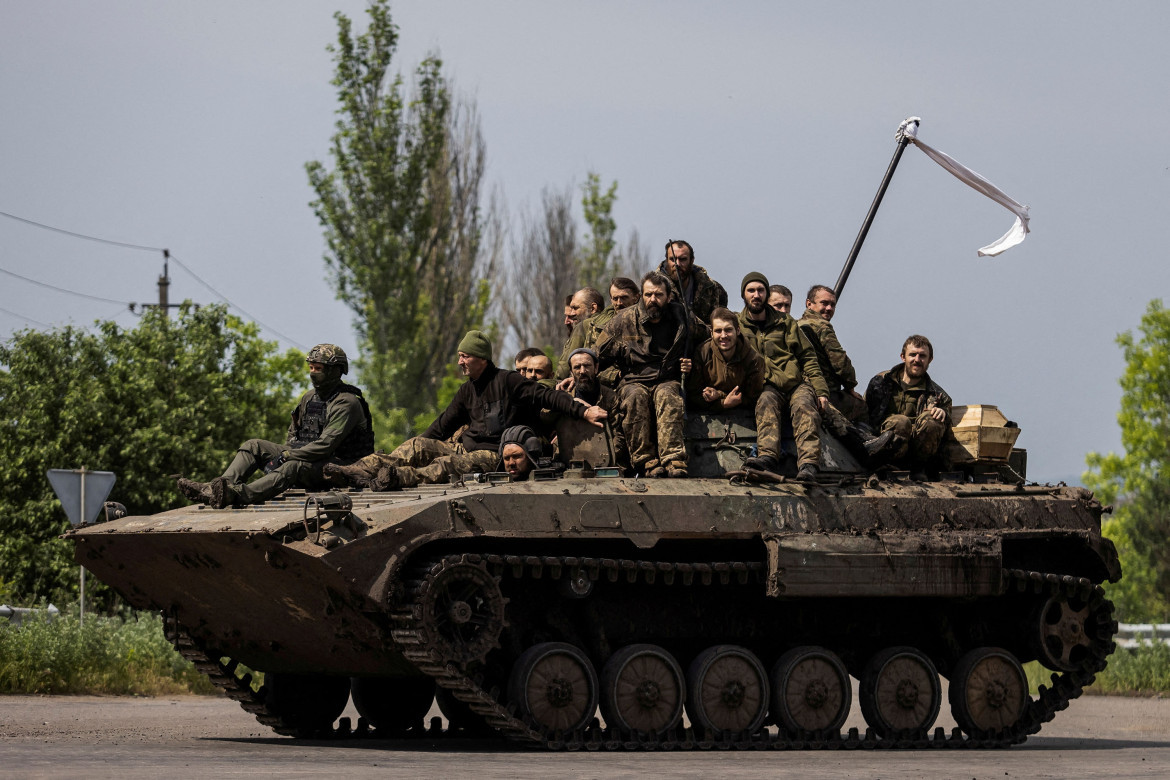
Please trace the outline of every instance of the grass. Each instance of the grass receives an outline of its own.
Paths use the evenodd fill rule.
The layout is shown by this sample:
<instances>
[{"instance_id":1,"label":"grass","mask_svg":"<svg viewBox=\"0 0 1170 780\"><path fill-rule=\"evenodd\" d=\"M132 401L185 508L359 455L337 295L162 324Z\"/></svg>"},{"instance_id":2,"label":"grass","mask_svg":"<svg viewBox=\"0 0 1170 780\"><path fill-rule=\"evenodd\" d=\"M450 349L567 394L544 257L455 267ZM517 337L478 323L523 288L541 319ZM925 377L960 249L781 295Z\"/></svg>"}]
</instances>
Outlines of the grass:
<instances>
[{"instance_id":1,"label":"grass","mask_svg":"<svg viewBox=\"0 0 1170 780\"><path fill-rule=\"evenodd\" d=\"M1144 643L1133 649L1118 648L1108 659L1108 667L1097 675L1094 682L1085 692L1112 695L1158 696L1170 692L1170 645L1161 642ZM1038 685L1043 684L1050 687L1051 671L1044 668L1036 661L1024 665L1032 693L1036 694Z\"/></svg>"},{"instance_id":2,"label":"grass","mask_svg":"<svg viewBox=\"0 0 1170 780\"><path fill-rule=\"evenodd\" d=\"M90 694L164 696L182 694L211 694L216 690L189 662L178 654L164 636L162 619L151 613L132 613L111 617L87 615L84 623L79 622L74 610L65 610L54 620L38 619L26 620L20 628L0 620L0 694Z\"/></svg>"}]
</instances>

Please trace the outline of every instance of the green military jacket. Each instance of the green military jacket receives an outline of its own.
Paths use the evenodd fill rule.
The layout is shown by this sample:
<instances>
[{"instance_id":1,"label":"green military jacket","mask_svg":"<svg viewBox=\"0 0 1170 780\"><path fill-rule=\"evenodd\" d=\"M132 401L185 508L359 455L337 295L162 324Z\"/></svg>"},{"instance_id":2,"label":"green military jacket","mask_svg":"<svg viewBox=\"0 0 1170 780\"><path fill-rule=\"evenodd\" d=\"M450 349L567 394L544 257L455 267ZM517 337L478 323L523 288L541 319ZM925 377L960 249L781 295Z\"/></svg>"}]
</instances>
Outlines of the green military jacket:
<instances>
[{"instance_id":1,"label":"green military jacket","mask_svg":"<svg viewBox=\"0 0 1170 780\"><path fill-rule=\"evenodd\" d=\"M559 381L570 376L569 357L574 350L581 348L587 348L596 349L596 344L604 327L616 315L616 311L611 304L601 311L585 319L575 327L565 344L556 369L555 378ZM616 369L609 369L598 377L607 386L615 386L619 378Z\"/></svg>"},{"instance_id":2,"label":"green military jacket","mask_svg":"<svg viewBox=\"0 0 1170 780\"><path fill-rule=\"evenodd\" d=\"M683 307L677 302L669 301L663 309L663 317L675 330L672 343L660 363L651 352L652 335L648 329L649 316L643 303L623 309L605 326L596 346L602 370L615 366L621 371L622 383L629 382L651 385L680 378L680 361L685 355L689 329L691 349L709 338L709 329L692 316L688 324Z\"/></svg>"},{"instance_id":3,"label":"green military jacket","mask_svg":"<svg viewBox=\"0 0 1170 780\"><path fill-rule=\"evenodd\" d=\"M750 318L746 309L740 312L738 316L743 334L763 357L766 365L766 381L785 394L790 393L805 380L809 383L818 397L828 397L829 390L820 369L815 351L801 332L796 320L785 314L776 311L769 306L764 306L765 320L758 323Z\"/></svg>"},{"instance_id":4,"label":"green military jacket","mask_svg":"<svg viewBox=\"0 0 1170 780\"><path fill-rule=\"evenodd\" d=\"M748 342L743 335L739 333L734 351L730 359L725 359L713 340L706 341L697 348L692 363L692 371L687 384L687 402L693 408L713 413L724 412L721 399L709 402L703 399L703 388L712 387L722 392L724 396L738 386L742 396L741 408L752 409L763 388L766 370L763 358Z\"/></svg>"},{"instance_id":5,"label":"green military jacket","mask_svg":"<svg viewBox=\"0 0 1170 780\"><path fill-rule=\"evenodd\" d=\"M711 312L717 307L726 307L728 303L728 295L723 287L709 276L705 269L697 265L692 265L689 289L693 290L687 305L692 314L702 322L709 325ZM674 275L669 269L668 261L664 259L656 270L669 280L671 300L682 302L682 292Z\"/></svg>"},{"instance_id":6,"label":"green military jacket","mask_svg":"<svg viewBox=\"0 0 1170 780\"><path fill-rule=\"evenodd\" d=\"M935 407L944 409L946 413L945 424L949 427L951 423L952 398L926 374L918 385L909 388L903 383L903 364L899 363L892 368L873 377L868 386L866 396L871 425L877 430L886 418L895 414L903 415L913 420L920 414Z\"/></svg>"},{"instance_id":7,"label":"green military jacket","mask_svg":"<svg viewBox=\"0 0 1170 780\"><path fill-rule=\"evenodd\" d=\"M806 309L802 317L798 322L799 326L817 354L819 365L828 386L832 389L842 388L847 392L853 390L857 385L856 372L846 352L840 343L830 322L824 319L819 313Z\"/></svg>"}]
</instances>

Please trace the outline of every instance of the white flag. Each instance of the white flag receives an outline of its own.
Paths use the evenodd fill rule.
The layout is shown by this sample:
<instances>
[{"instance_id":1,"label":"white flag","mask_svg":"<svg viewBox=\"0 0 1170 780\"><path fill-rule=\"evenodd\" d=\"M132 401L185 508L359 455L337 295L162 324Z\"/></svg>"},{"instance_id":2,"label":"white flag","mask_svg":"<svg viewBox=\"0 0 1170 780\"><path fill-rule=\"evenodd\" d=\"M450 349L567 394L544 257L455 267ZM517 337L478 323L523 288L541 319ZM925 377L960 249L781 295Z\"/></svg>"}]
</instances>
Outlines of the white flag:
<instances>
[{"instance_id":1,"label":"white flag","mask_svg":"<svg viewBox=\"0 0 1170 780\"><path fill-rule=\"evenodd\" d=\"M900 125L896 138L900 142L905 138L917 146L930 158L961 181L1015 214L1017 218L1011 229L996 241L978 250L978 256L994 256L1022 242L1029 231L1029 207L1016 201L978 173L968 168L944 153L931 147L917 138L916 133L920 121L920 117L910 117Z\"/></svg>"}]
</instances>

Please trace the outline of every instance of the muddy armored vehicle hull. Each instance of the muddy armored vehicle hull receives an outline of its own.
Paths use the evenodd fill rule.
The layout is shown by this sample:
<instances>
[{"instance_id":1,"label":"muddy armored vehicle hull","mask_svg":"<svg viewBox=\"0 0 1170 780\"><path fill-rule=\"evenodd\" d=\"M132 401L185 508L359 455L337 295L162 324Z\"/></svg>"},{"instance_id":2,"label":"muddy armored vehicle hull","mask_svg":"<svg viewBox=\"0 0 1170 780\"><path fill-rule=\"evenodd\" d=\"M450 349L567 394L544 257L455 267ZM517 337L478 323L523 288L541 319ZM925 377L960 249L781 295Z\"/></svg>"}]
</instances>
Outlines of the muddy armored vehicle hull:
<instances>
[{"instance_id":1,"label":"muddy armored vehicle hull","mask_svg":"<svg viewBox=\"0 0 1170 780\"><path fill-rule=\"evenodd\" d=\"M398 493L346 492L307 495L296 491L254 508L218 510L192 506L148 517L127 517L70 532L78 560L138 608L164 611L177 646L249 711L280 733L304 736L351 731L334 725L352 691L363 735L394 736L427 733L423 720L436 694L454 733L482 733L546 748L626 748L1003 745L1021 741L1068 704L1105 664L1117 626L1100 584L1120 578L1116 552L1100 532L1101 506L1082 488L962 481L915 482L896 474L883 479L826 471L817 484L702 478L642 481L588 468L514 484L501 474ZM940 676L949 680L949 706L961 728L948 736L932 726L942 703ZM1036 659L1053 672L1050 683L1030 698L1021 665ZM850 703L856 677L867 733L841 732ZM238 674L237 663L265 673L263 687Z\"/></svg>"}]
</instances>

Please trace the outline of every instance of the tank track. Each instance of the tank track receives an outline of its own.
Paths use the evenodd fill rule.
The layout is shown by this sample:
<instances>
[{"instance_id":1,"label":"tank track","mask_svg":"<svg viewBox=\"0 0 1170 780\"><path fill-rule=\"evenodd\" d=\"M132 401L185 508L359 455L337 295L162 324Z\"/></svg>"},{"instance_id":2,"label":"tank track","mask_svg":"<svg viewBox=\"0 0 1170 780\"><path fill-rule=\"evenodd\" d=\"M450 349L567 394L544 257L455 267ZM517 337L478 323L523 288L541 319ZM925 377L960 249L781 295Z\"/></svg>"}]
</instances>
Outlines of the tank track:
<instances>
[{"instance_id":1,"label":"tank track","mask_svg":"<svg viewBox=\"0 0 1170 780\"><path fill-rule=\"evenodd\" d=\"M554 579L584 570L594 580L604 577L612 581L711 586L764 578L764 566L758 562L669 562L559 556L518 556L463 554L434 559L415 569L406 597L392 611L392 637L407 659L485 721L498 736L527 747L552 751L599 750L681 750L922 749L1001 748L1024 742L1088 687L1116 647L1111 638L1117 632L1112 603L1105 598L1103 588L1086 578L1014 569L1003 572L1008 591L1086 599L1091 610L1086 632L1090 640L1090 657L1075 671L1052 674L1049 687L1042 685L1018 723L1002 735L966 734L956 727L949 735L939 726L931 734L881 740L868 728L863 736L855 727L844 733L793 734L767 729L751 734L700 734L688 726L660 736L635 735L593 725L576 732L549 736L517 717L515 707L504 703L499 687L486 688L481 680L446 662L418 628L412 603L432 574L453 563L484 564L495 577ZM361 718L356 729L343 717L333 729L309 733L289 725L266 707L264 688L253 690L250 675L237 676L237 661L222 662L176 625L172 639L177 650L211 680L218 689L278 735L303 738L467 737L460 729L441 729L436 717L426 729L421 723L403 732L387 735L369 727Z\"/></svg>"},{"instance_id":2,"label":"tank track","mask_svg":"<svg viewBox=\"0 0 1170 780\"><path fill-rule=\"evenodd\" d=\"M281 717L270 712L265 703L265 690L263 686L258 690L252 688L252 675L246 673L242 678L236 674L240 663L230 659L226 664L210 653L180 627L176 626L171 640L178 652L193 664L198 671L207 676L214 686L227 697L239 703L242 709L254 716L258 722L280 735L296 737L309 736L300 729L290 726Z\"/></svg>"}]
</instances>

